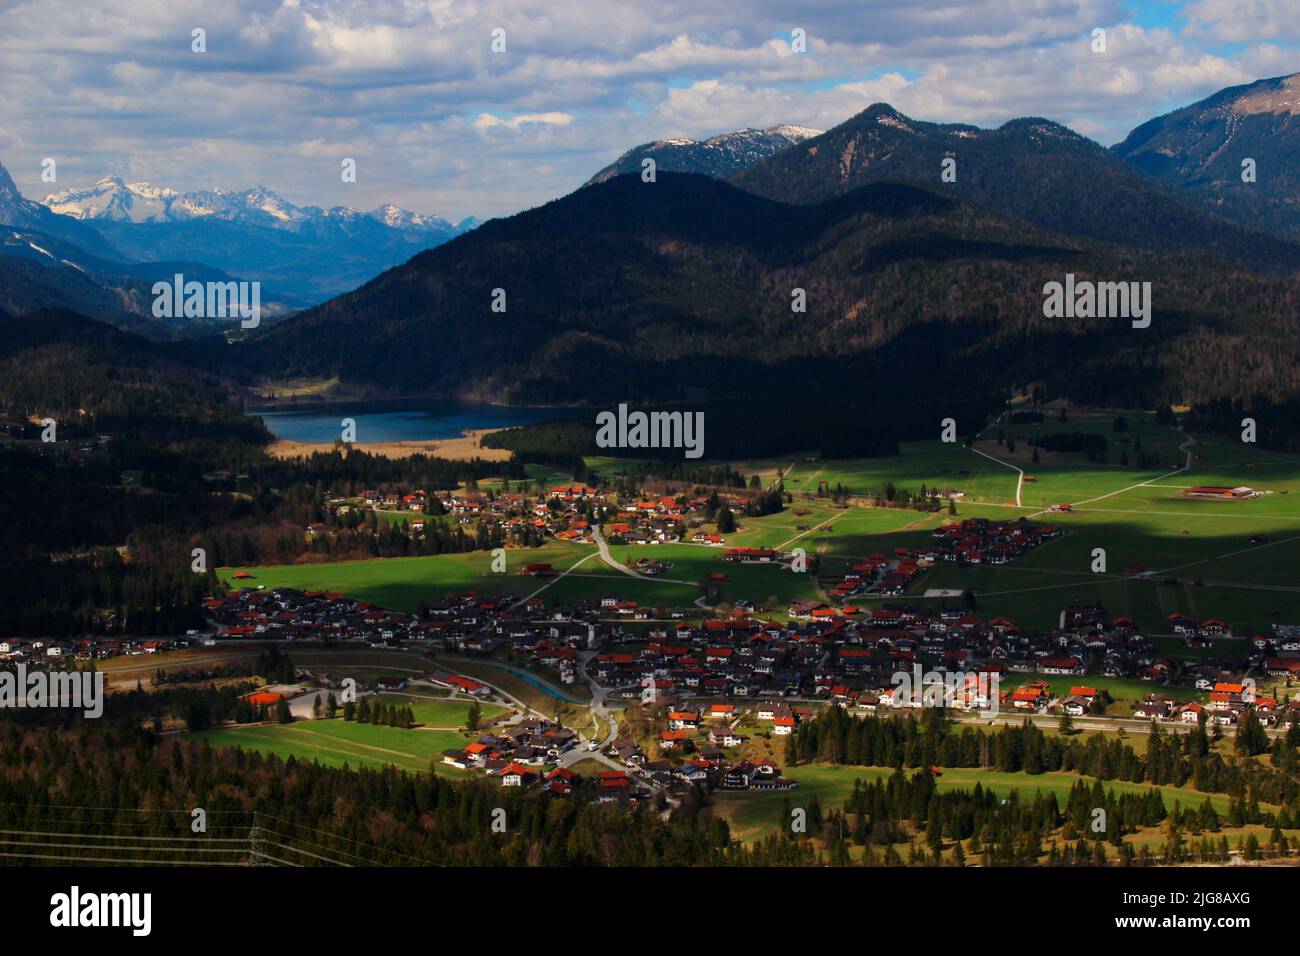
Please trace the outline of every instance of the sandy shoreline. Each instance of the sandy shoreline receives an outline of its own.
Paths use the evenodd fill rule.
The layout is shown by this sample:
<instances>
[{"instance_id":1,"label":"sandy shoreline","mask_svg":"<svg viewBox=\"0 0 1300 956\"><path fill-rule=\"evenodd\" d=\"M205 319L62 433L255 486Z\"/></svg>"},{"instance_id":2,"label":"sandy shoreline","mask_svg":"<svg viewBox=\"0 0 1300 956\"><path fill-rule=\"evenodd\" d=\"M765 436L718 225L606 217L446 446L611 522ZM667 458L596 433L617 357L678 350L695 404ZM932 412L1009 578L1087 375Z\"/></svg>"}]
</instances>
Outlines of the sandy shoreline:
<instances>
[{"instance_id":1,"label":"sandy shoreline","mask_svg":"<svg viewBox=\"0 0 1300 956\"><path fill-rule=\"evenodd\" d=\"M423 454L451 460L468 460L476 458L492 461L502 461L510 459L510 451L503 449L481 447L480 441L483 436L502 429L468 429L458 438L417 441L357 442L355 447L370 454L393 458L403 458L418 454ZM327 453L333 450L334 443L310 443L282 439L270 444L268 452L278 458L285 458L309 455L315 452Z\"/></svg>"}]
</instances>

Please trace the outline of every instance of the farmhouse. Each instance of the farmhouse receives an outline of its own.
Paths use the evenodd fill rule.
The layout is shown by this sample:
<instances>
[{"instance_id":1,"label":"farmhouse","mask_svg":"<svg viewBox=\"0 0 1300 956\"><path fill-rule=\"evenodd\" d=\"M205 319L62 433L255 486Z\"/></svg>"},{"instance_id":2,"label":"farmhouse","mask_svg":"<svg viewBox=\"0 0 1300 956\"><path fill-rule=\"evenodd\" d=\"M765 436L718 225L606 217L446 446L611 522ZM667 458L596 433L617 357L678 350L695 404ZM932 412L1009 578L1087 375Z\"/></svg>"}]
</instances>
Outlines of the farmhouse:
<instances>
[{"instance_id":1,"label":"farmhouse","mask_svg":"<svg viewBox=\"0 0 1300 956\"><path fill-rule=\"evenodd\" d=\"M1149 695L1134 707L1134 717L1138 719L1153 720L1164 720L1169 719L1173 712L1176 702L1171 698Z\"/></svg>"},{"instance_id":2,"label":"farmhouse","mask_svg":"<svg viewBox=\"0 0 1300 956\"><path fill-rule=\"evenodd\" d=\"M1036 683L1017 688L1012 695L1012 703L1014 708L1024 710L1040 710L1049 704L1051 700L1051 693L1049 688Z\"/></svg>"},{"instance_id":3,"label":"farmhouse","mask_svg":"<svg viewBox=\"0 0 1300 956\"><path fill-rule=\"evenodd\" d=\"M469 693L478 696L484 697L490 695L491 691L488 686L471 678L437 672L428 674L429 680L433 683Z\"/></svg>"},{"instance_id":4,"label":"farmhouse","mask_svg":"<svg viewBox=\"0 0 1300 956\"><path fill-rule=\"evenodd\" d=\"M1230 487L1214 486L1198 486L1187 489L1184 494L1188 497L1223 500L1242 500L1257 496L1258 492L1247 486Z\"/></svg>"},{"instance_id":5,"label":"farmhouse","mask_svg":"<svg viewBox=\"0 0 1300 956\"><path fill-rule=\"evenodd\" d=\"M728 562L737 563L770 562L779 558L781 552L768 548L736 547L725 549L723 556L723 560Z\"/></svg>"},{"instance_id":6,"label":"farmhouse","mask_svg":"<svg viewBox=\"0 0 1300 956\"><path fill-rule=\"evenodd\" d=\"M1073 696L1067 696L1061 703L1062 710L1071 717L1076 717L1083 716L1087 711L1087 701L1081 697Z\"/></svg>"}]
</instances>

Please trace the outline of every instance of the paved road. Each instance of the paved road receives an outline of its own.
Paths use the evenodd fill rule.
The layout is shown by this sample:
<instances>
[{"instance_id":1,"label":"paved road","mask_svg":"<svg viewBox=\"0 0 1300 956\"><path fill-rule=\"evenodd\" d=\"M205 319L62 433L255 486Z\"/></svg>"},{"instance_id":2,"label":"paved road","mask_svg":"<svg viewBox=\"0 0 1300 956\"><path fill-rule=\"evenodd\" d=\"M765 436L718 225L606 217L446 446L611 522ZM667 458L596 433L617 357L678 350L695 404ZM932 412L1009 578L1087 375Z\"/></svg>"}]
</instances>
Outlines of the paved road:
<instances>
[{"instance_id":1,"label":"paved road","mask_svg":"<svg viewBox=\"0 0 1300 956\"><path fill-rule=\"evenodd\" d=\"M591 690L592 699L588 707L606 724L607 732L601 743L602 747L607 746L616 738L617 726L617 719L605 702L609 691L591 677L587 669L589 662L597 656L596 651L584 651L579 653L577 667L578 673Z\"/></svg>"},{"instance_id":2,"label":"paved road","mask_svg":"<svg viewBox=\"0 0 1300 956\"><path fill-rule=\"evenodd\" d=\"M607 542L604 538L601 530L598 525L593 531L593 538L598 548L599 555L606 564L626 575L637 579L655 582L670 583L695 587L698 582L687 581L656 576L644 575L616 560L611 553Z\"/></svg>"}]
</instances>

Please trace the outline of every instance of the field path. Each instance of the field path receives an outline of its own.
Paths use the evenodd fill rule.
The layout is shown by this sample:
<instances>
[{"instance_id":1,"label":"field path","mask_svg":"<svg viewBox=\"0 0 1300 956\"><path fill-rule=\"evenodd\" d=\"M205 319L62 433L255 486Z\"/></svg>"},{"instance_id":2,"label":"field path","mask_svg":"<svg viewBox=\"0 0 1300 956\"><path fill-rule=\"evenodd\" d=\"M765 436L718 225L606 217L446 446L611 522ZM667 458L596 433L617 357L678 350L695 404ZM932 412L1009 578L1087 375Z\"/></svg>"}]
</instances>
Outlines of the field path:
<instances>
[{"instance_id":1,"label":"field path","mask_svg":"<svg viewBox=\"0 0 1300 956\"><path fill-rule=\"evenodd\" d=\"M546 583L533 592L521 598L510 606L509 610L513 610L540 594L548 588L573 572L576 568L598 555L594 552L579 559L567 569L557 576L549 579Z\"/></svg>"},{"instance_id":2,"label":"field path","mask_svg":"<svg viewBox=\"0 0 1300 956\"><path fill-rule=\"evenodd\" d=\"M676 579L645 575L631 568L614 558L610 552L608 544L604 538L600 528L596 527L593 531L593 537L597 545L599 555L606 564L625 575L641 580L691 586L695 586L697 582L693 582Z\"/></svg>"},{"instance_id":3,"label":"field path","mask_svg":"<svg viewBox=\"0 0 1300 956\"><path fill-rule=\"evenodd\" d=\"M372 751L405 758L418 760L420 756L401 751L369 744L337 738L331 735L301 728L298 732L314 739L318 739L326 742L333 747L338 747L341 743L345 746L358 749L363 752L368 752Z\"/></svg>"},{"instance_id":4,"label":"field path","mask_svg":"<svg viewBox=\"0 0 1300 956\"><path fill-rule=\"evenodd\" d=\"M973 444L969 446L969 450L991 461L1016 471L1018 475L1015 498L1015 503L1016 507L1022 507L1021 497L1024 475L1024 471L1017 466L988 454L975 448Z\"/></svg>"},{"instance_id":5,"label":"field path","mask_svg":"<svg viewBox=\"0 0 1300 956\"><path fill-rule=\"evenodd\" d=\"M839 518L844 518L843 514L837 512L817 524L812 526L806 531L801 532L784 542L776 546L776 551L784 550L786 546L790 545L801 538L813 533L828 524Z\"/></svg>"}]
</instances>

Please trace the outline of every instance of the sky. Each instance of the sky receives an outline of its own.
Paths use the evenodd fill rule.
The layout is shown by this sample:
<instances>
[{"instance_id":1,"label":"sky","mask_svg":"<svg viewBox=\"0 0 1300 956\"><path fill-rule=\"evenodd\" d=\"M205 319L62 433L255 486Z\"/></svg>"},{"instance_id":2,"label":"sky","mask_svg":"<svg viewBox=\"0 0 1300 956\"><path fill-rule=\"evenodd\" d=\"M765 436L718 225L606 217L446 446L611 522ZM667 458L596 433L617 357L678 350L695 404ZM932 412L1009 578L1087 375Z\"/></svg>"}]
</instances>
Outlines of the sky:
<instances>
[{"instance_id":1,"label":"sky","mask_svg":"<svg viewBox=\"0 0 1300 956\"><path fill-rule=\"evenodd\" d=\"M785 0L219 0L0 0L0 159L28 198L90 185L107 174L182 190L267 186L299 205L373 207L385 202L450 219L507 215L566 194L627 149L643 142L789 123L826 130L880 100L917 119L996 126L1016 116L1043 115L1110 146L1137 124L1230 85L1300 71L1300 0ZM57 183L41 182L41 161L56 159ZM356 182L343 182L343 159L356 161ZM204 30L207 52L194 52L193 30ZM1106 52L1093 50L1096 29L1106 30ZM806 50L792 49L794 30L804 31ZM504 51L493 50L493 31L504 31Z\"/></svg>"}]
</instances>

